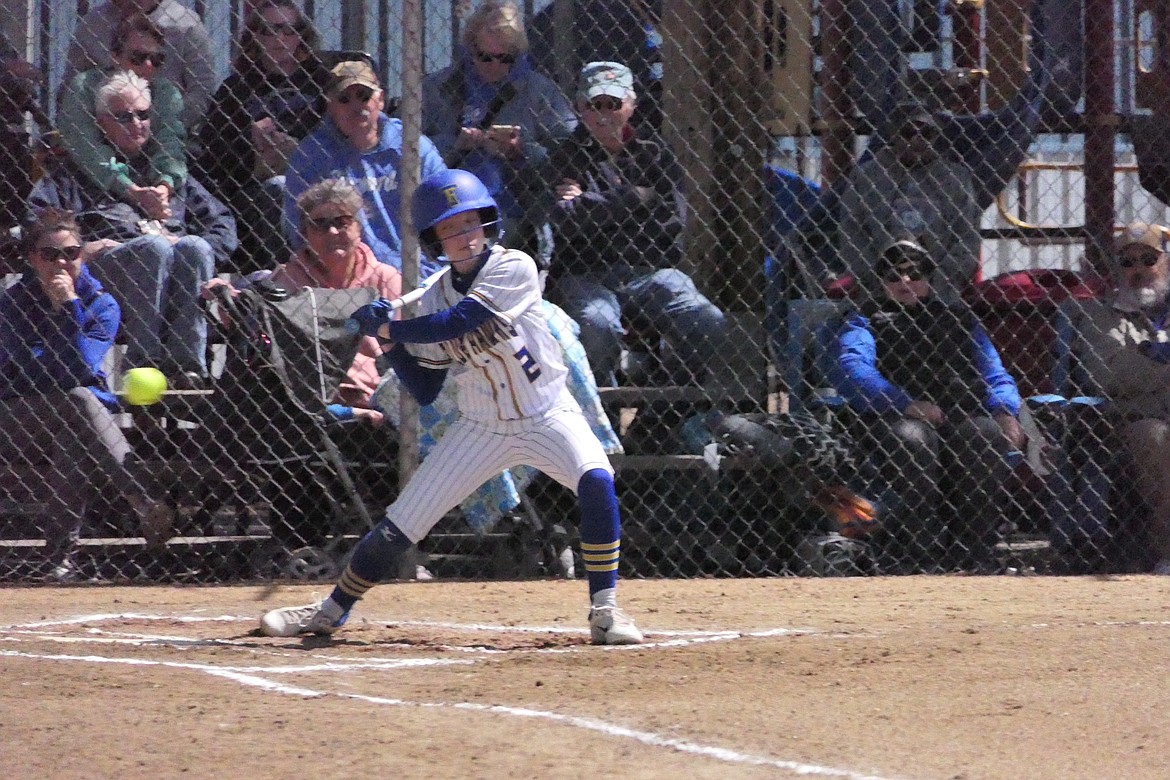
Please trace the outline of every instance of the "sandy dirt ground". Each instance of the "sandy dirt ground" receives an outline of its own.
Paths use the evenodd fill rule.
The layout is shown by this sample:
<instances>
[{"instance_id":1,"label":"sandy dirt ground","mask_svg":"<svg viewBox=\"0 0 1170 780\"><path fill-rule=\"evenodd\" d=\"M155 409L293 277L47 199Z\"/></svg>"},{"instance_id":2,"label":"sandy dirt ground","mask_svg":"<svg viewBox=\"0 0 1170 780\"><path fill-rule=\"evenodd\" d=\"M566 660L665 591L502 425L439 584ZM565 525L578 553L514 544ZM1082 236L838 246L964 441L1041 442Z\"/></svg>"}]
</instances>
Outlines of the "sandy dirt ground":
<instances>
[{"instance_id":1,"label":"sandy dirt ground","mask_svg":"<svg viewBox=\"0 0 1170 780\"><path fill-rule=\"evenodd\" d=\"M621 600L647 633L648 644L631 649L589 646L583 582L406 583L381 586L360 603L346 628L331 639L275 640L255 632L262 610L312 599L307 587L5 588L0 606L0 775L15 778L249 778L346 777L469 778L963 778L1170 778L1170 578L917 578L628 581L621 585Z\"/></svg>"}]
</instances>

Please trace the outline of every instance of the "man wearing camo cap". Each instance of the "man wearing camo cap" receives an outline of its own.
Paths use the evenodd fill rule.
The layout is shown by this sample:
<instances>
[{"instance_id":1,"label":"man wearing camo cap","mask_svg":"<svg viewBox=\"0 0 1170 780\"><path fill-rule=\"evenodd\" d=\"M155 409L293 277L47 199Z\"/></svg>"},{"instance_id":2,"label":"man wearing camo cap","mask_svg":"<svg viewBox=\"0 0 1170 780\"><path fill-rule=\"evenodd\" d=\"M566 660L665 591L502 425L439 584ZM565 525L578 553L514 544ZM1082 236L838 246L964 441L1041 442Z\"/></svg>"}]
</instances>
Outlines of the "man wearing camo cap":
<instances>
[{"instance_id":1,"label":"man wearing camo cap","mask_svg":"<svg viewBox=\"0 0 1170 780\"><path fill-rule=\"evenodd\" d=\"M692 279L677 268L686 213L682 190L683 172L672 151L650 127L636 130L631 121L637 105L630 68L617 62L591 62L581 69L575 103L582 120L570 138L551 155L545 178L556 187L552 218L556 250L550 277L550 293L581 326L581 336L599 385L615 385L624 332L623 315L635 314L655 344L662 338L668 345L661 356L660 380L672 384L701 384L721 344L725 326L723 313L698 291Z\"/></svg>"}]
</instances>

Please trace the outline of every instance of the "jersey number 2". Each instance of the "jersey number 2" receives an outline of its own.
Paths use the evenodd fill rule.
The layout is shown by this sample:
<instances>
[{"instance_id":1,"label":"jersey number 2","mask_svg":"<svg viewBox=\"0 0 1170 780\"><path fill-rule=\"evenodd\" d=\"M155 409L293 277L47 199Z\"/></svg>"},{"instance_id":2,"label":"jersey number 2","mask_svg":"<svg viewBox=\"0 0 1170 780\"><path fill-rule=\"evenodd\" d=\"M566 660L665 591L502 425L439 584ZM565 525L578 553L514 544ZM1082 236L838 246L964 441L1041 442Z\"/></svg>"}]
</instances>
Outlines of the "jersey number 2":
<instances>
[{"instance_id":1,"label":"jersey number 2","mask_svg":"<svg viewBox=\"0 0 1170 780\"><path fill-rule=\"evenodd\" d=\"M534 357L531 355L526 347L523 347L513 355L520 363L523 370L530 383L535 382L537 378L541 375L541 370Z\"/></svg>"}]
</instances>

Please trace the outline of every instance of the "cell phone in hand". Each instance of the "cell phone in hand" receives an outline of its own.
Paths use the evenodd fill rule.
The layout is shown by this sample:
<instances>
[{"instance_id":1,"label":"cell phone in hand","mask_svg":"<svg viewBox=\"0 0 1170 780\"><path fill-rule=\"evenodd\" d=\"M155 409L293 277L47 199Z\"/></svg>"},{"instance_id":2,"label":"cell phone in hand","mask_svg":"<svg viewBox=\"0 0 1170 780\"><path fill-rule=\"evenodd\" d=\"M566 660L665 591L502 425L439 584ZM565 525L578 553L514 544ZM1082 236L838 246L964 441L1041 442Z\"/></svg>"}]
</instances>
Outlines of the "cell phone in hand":
<instances>
[{"instance_id":1,"label":"cell phone in hand","mask_svg":"<svg viewBox=\"0 0 1170 780\"><path fill-rule=\"evenodd\" d=\"M489 133L495 137L502 139L508 139L518 137L520 130L520 126L512 125L492 125L489 129Z\"/></svg>"}]
</instances>

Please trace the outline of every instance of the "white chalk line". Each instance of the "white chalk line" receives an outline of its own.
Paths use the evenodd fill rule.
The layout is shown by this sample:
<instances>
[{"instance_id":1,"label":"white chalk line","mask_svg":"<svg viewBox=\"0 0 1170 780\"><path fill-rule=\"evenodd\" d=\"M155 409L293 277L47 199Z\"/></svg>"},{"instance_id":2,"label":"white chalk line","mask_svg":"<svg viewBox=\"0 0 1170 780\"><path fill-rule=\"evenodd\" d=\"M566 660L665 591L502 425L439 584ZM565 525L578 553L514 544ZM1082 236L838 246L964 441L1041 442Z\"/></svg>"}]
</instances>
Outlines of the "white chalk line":
<instances>
[{"instance_id":1,"label":"white chalk line","mask_svg":"<svg viewBox=\"0 0 1170 780\"><path fill-rule=\"evenodd\" d=\"M0 641L5 635L21 634L47 641L80 643L140 645L169 645L179 648L252 645L251 641L223 639L196 639L163 635L118 633L116 637L96 637L92 635L104 631L91 624L118 621L159 621L189 623L216 622L255 622L255 617L229 616L202 617L187 615L163 615L143 613L97 613L59 619L0 626ZM660 648L674 648L714 642L724 642L747 638L812 635L820 632L809 628L775 628L756 631L680 631L666 630L645 632L648 637L663 636L667 640L645 642L639 645L593 647L529 648L506 649L485 647L471 647L445 644L432 647L449 651L486 655L520 654L524 653L557 654L591 651L627 652ZM400 621L363 618L362 624L368 626L384 625L388 628L423 628L452 630L471 633L567 634L584 636L589 630L556 626L543 627L433 621ZM87 637L55 635L42 629L87 625ZM418 646L408 643L393 643L389 646L412 649Z\"/></svg>"},{"instance_id":2,"label":"white chalk line","mask_svg":"<svg viewBox=\"0 0 1170 780\"><path fill-rule=\"evenodd\" d=\"M349 693L322 691L279 683L256 676L249 668L220 667L203 664L97 656L49 655L0 650L0 657L16 657L37 660L114 664L136 666L152 666L197 671L270 692L306 698L336 697L380 705L432 709L451 709L550 721L567 726L601 733L607 736L630 739L652 747L661 747L692 755L733 763L776 768L807 776L842 778L846 780L893 780L886 777L862 773L851 770L755 755L725 748L668 737L591 718L505 705L486 705L467 702L419 702Z\"/></svg>"}]
</instances>

